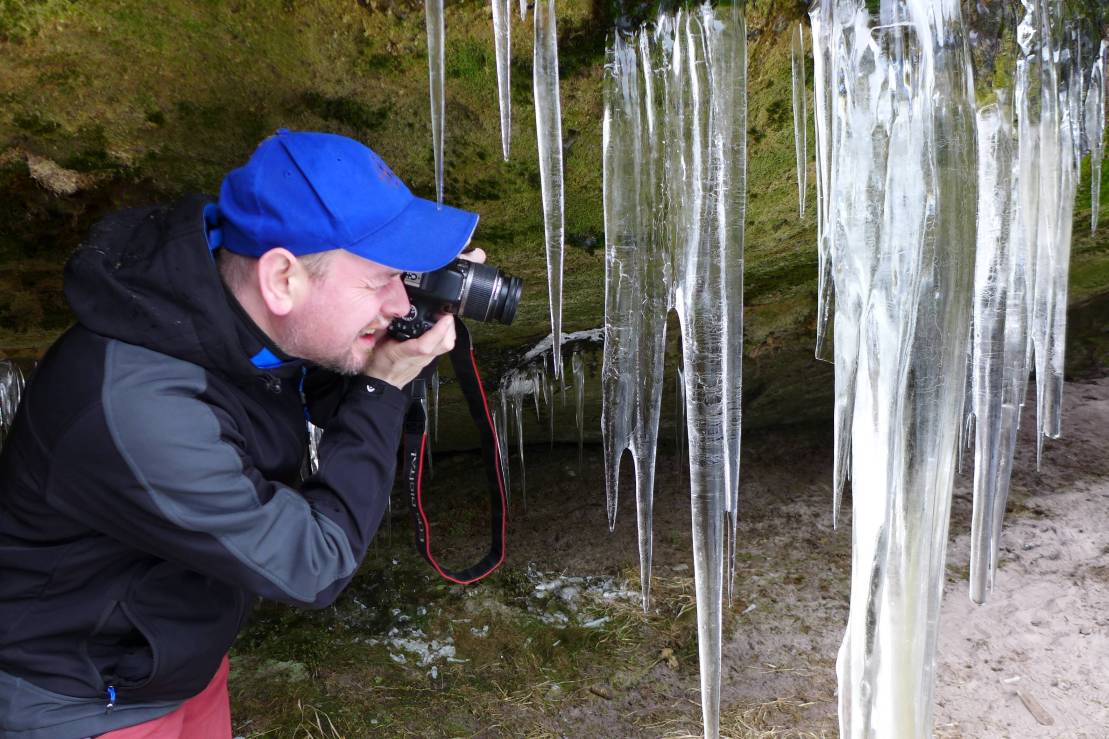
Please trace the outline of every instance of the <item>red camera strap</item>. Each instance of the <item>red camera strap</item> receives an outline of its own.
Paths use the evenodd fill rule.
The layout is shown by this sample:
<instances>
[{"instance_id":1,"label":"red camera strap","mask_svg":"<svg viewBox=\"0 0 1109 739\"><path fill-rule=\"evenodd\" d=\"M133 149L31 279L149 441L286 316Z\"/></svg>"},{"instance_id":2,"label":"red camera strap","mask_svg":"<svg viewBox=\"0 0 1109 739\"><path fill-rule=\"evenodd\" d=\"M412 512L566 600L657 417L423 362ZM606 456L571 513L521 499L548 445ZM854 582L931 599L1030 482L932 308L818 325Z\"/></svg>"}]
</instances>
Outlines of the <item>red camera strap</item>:
<instances>
[{"instance_id":1,"label":"red camera strap","mask_svg":"<svg viewBox=\"0 0 1109 739\"><path fill-rule=\"evenodd\" d=\"M491 545L487 554L478 562L462 570L450 570L440 564L431 551L431 532L424 506L426 497L422 477L428 437L426 408L427 386L436 364L432 363L411 385L411 399L405 423L404 444L404 462L410 513L414 523L416 548L424 559L444 578L452 582L465 585L475 583L495 571L504 561L507 502L496 434L489 405L482 384L469 333L462 321L455 317L456 345L449 355L454 371L481 439L483 457L489 492Z\"/></svg>"}]
</instances>

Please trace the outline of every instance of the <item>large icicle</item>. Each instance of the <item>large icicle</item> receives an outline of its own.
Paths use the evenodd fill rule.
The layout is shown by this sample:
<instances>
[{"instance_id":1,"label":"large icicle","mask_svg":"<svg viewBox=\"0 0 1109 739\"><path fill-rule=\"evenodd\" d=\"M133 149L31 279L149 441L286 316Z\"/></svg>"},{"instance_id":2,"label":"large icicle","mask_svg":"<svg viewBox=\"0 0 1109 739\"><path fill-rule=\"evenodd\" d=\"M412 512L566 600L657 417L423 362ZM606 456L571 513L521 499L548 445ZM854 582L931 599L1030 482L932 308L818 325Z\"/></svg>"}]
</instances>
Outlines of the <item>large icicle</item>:
<instances>
[{"instance_id":1,"label":"large icicle","mask_svg":"<svg viewBox=\"0 0 1109 739\"><path fill-rule=\"evenodd\" d=\"M1041 460L1044 437L1057 438L1061 435L1061 423L1068 274L1076 189L1079 143L1076 139L1078 104L1081 93L1070 54L1064 54L1067 31L1063 21L1061 4L1052 0L1041 3L1036 0L1024 0L1029 11L1024 26L1039 45L1032 50L1040 57L1039 164L1039 215L1036 234L1035 273L1032 305L1032 341L1034 349L1037 392L1037 460Z\"/></svg>"},{"instance_id":2,"label":"large icicle","mask_svg":"<svg viewBox=\"0 0 1109 739\"><path fill-rule=\"evenodd\" d=\"M862 0L824 1L813 9L814 53L828 65L817 76L825 91L818 98L818 141L828 142L820 157L823 209L822 236L828 239L836 292L836 488L844 482L849 435L853 510L853 549L850 616L838 663L841 736L931 736L934 661L958 429L962 420L974 247L974 209L965 206L975 201L974 96L967 37L957 0L882 2L881 28L874 28Z\"/></svg>"},{"instance_id":3,"label":"large icicle","mask_svg":"<svg viewBox=\"0 0 1109 739\"><path fill-rule=\"evenodd\" d=\"M981 604L992 587L1020 416L1028 375L1027 352L1027 301L1025 272L1029 262L1018 210L1020 165L1012 112L1005 91L998 91L998 102L978 112L978 224L973 313L973 336L972 407L975 420L975 463L970 565L970 598Z\"/></svg>"},{"instance_id":4,"label":"large icicle","mask_svg":"<svg viewBox=\"0 0 1109 739\"><path fill-rule=\"evenodd\" d=\"M662 358L668 307L675 306L681 323L683 355L679 381L683 383L689 457L703 718L706 737L719 737L721 611L726 562L731 562L738 500L741 405L743 228L745 203L746 31L739 5L732 5L721 20L707 3L694 11L660 16L654 28L629 39L618 35L608 56L603 146L606 241L606 347L603 379L606 482L613 516L620 456L630 448L636 467L642 573L645 585L650 569L650 502L662 385Z\"/></svg>"},{"instance_id":5,"label":"large icicle","mask_svg":"<svg viewBox=\"0 0 1109 739\"><path fill-rule=\"evenodd\" d=\"M511 135L511 95L510 80L511 58L511 0L492 0L492 15L497 75L497 83L501 130L502 153L505 161L509 160Z\"/></svg>"},{"instance_id":6,"label":"large icicle","mask_svg":"<svg viewBox=\"0 0 1109 739\"><path fill-rule=\"evenodd\" d=\"M792 93L796 168L799 202L799 217L804 218L806 206L808 163L807 118L807 101L805 71L804 25L798 22L793 34L791 46L792 80Z\"/></svg>"},{"instance_id":7,"label":"large icicle","mask_svg":"<svg viewBox=\"0 0 1109 739\"><path fill-rule=\"evenodd\" d=\"M554 377L562 379L562 288L564 233L563 151L560 103L555 0L536 0L534 18L533 86L546 252L551 323L556 349L552 354Z\"/></svg>"},{"instance_id":8,"label":"large icicle","mask_svg":"<svg viewBox=\"0 0 1109 739\"><path fill-rule=\"evenodd\" d=\"M425 13L427 36L431 121L437 202L441 205L443 201L445 112L444 69L445 20L444 15L443 0L425 0Z\"/></svg>"},{"instance_id":9,"label":"large icicle","mask_svg":"<svg viewBox=\"0 0 1109 739\"><path fill-rule=\"evenodd\" d=\"M607 55L603 141L604 204L606 239L606 313L602 381L602 427L604 434L607 500L610 530L615 524L620 461L626 448L632 452L635 474L643 607L648 608L652 553L652 511L658 424L661 405L667 310L670 290L668 273L669 251L657 230L661 180L659 148L654 141L656 121L655 99L656 67L646 32L637 39L618 36Z\"/></svg>"}]
</instances>

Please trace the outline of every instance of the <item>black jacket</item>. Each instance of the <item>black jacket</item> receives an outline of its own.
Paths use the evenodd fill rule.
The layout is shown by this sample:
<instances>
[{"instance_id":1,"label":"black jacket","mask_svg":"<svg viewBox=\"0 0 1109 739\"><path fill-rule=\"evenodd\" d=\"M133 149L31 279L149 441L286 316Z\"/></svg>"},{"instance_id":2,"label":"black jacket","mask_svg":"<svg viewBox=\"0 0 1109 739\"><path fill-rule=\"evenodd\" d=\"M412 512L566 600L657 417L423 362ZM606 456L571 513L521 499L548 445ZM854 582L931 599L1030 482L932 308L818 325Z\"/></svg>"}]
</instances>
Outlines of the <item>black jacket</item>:
<instances>
[{"instance_id":1,"label":"black jacket","mask_svg":"<svg viewBox=\"0 0 1109 739\"><path fill-rule=\"evenodd\" d=\"M353 576L382 517L394 472L406 398L398 389L367 377L340 378L282 357L224 289L206 241L202 198L190 197L170 208L126 210L100 222L67 265L65 290L79 322L50 349L31 380L0 460L0 737L85 737L164 714L205 687L246 619L255 595L315 608L329 605ZM299 483L306 444L306 414L324 428L318 473ZM108 686L116 690L116 708L106 712Z\"/></svg>"}]
</instances>

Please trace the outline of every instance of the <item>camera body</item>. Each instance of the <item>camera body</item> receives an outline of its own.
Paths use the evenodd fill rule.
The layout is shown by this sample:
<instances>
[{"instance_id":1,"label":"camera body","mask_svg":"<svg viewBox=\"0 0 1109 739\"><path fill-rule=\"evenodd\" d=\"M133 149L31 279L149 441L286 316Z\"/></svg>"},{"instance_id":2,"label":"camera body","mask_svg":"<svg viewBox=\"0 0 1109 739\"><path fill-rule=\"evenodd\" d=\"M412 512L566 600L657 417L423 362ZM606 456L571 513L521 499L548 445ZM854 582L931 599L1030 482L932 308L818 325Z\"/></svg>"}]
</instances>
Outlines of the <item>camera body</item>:
<instances>
[{"instance_id":1,"label":"camera body","mask_svg":"<svg viewBox=\"0 0 1109 739\"><path fill-rule=\"evenodd\" d=\"M401 276L411 303L408 315L393 320L388 329L390 336L402 341L416 338L432 328L440 314L448 313L485 322L497 321L507 325L513 321L522 291L522 281L503 272L498 268L461 259L456 259L443 268L429 272L405 272Z\"/></svg>"}]
</instances>

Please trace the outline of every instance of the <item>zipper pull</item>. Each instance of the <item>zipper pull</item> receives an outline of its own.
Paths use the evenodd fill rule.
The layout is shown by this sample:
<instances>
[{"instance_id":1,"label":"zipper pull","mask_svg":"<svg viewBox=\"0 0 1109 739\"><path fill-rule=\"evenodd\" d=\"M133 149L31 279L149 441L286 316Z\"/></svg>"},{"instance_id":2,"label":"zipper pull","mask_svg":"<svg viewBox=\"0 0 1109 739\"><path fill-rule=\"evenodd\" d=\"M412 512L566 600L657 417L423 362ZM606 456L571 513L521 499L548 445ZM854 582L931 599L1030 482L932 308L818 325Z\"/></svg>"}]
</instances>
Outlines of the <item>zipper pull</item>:
<instances>
[{"instance_id":1,"label":"zipper pull","mask_svg":"<svg viewBox=\"0 0 1109 739\"><path fill-rule=\"evenodd\" d=\"M116 706L117 695L115 687L112 685L107 685L106 692L108 701L105 707L105 712L111 712Z\"/></svg>"}]
</instances>

